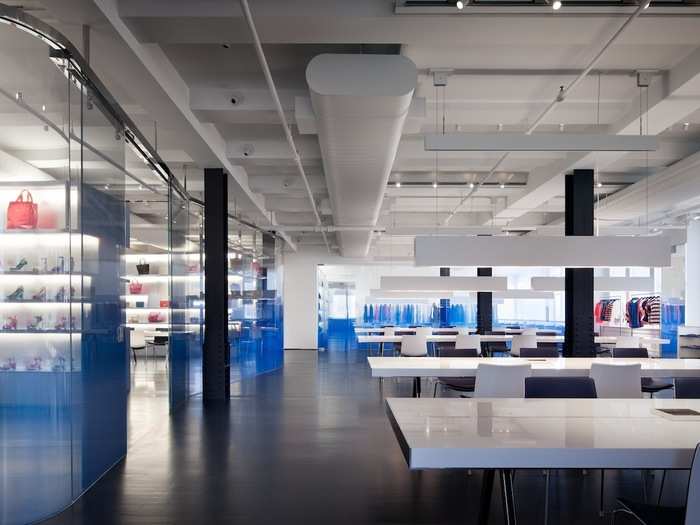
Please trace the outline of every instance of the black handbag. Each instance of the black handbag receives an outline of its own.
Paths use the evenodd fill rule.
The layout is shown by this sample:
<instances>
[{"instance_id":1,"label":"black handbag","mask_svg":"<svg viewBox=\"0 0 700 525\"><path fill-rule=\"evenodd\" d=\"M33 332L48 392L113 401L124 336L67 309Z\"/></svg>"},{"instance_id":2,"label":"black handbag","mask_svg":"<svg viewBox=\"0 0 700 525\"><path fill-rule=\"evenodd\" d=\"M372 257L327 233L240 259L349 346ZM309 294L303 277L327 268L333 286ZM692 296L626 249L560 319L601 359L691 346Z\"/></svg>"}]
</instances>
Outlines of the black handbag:
<instances>
[{"instance_id":1,"label":"black handbag","mask_svg":"<svg viewBox=\"0 0 700 525\"><path fill-rule=\"evenodd\" d=\"M136 266L137 271L139 275L148 275L150 272L150 265L146 263L144 259L141 259Z\"/></svg>"}]
</instances>

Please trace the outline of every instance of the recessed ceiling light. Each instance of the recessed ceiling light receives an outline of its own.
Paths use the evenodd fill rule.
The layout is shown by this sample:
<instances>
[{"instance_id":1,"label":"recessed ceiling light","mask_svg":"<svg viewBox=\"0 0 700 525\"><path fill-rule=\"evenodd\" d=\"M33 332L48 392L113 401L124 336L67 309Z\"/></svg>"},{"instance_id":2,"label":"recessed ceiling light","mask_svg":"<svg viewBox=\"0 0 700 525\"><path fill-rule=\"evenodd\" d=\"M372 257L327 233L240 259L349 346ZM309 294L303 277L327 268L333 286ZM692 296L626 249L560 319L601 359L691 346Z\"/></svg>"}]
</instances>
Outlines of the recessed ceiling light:
<instances>
[{"instance_id":1,"label":"recessed ceiling light","mask_svg":"<svg viewBox=\"0 0 700 525\"><path fill-rule=\"evenodd\" d=\"M395 181L395 186L396 188L400 188L401 186L401 184L398 180L396 183Z\"/></svg>"},{"instance_id":2,"label":"recessed ceiling light","mask_svg":"<svg viewBox=\"0 0 700 525\"><path fill-rule=\"evenodd\" d=\"M694 217L693 215L693 220L697 221L700 220L700 215L695 215Z\"/></svg>"},{"instance_id":3,"label":"recessed ceiling light","mask_svg":"<svg viewBox=\"0 0 700 525\"><path fill-rule=\"evenodd\" d=\"M456 5L457 9L462 10L464 6L464 5L463 1L459 0L456 3Z\"/></svg>"},{"instance_id":4,"label":"recessed ceiling light","mask_svg":"<svg viewBox=\"0 0 700 525\"><path fill-rule=\"evenodd\" d=\"M42 105L42 112L45 112L46 110L46 105L44 105L46 104Z\"/></svg>"},{"instance_id":5,"label":"recessed ceiling light","mask_svg":"<svg viewBox=\"0 0 700 525\"><path fill-rule=\"evenodd\" d=\"M562 7L562 3L561 0L554 0L552 4L552 9L554 10L558 10Z\"/></svg>"},{"instance_id":6,"label":"recessed ceiling light","mask_svg":"<svg viewBox=\"0 0 700 525\"><path fill-rule=\"evenodd\" d=\"M683 127L684 131L688 131L690 124L689 122L685 122L683 125Z\"/></svg>"},{"instance_id":7,"label":"recessed ceiling light","mask_svg":"<svg viewBox=\"0 0 700 525\"><path fill-rule=\"evenodd\" d=\"M505 184L503 183L501 183L500 186L501 189L504 189L505 188Z\"/></svg>"},{"instance_id":8,"label":"recessed ceiling light","mask_svg":"<svg viewBox=\"0 0 700 525\"><path fill-rule=\"evenodd\" d=\"M497 126L497 128L499 132L503 130L503 125L502 123L498 123Z\"/></svg>"},{"instance_id":9,"label":"recessed ceiling light","mask_svg":"<svg viewBox=\"0 0 700 525\"><path fill-rule=\"evenodd\" d=\"M110 188L109 184L105 184L104 188L105 190L109 190Z\"/></svg>"},{"instance_id":10,"label":"recessed ceiling light","mask_svg":"<svg viewBox=\"0 0 700 525\"><path fill-rule=\"evenodd\" d=\"M599 188L601 188L603 186L602 182L598 181L600 182L597 182L596 186Z\"/></svg>"},{"instance_id":11,"label":"recessed ceiling light","mask_svg":"<svg viewBox=\"0 0 700 525\"><path fill-rule=\"evenodd\" d=\"M438 183L436 182L437 181L433 182L433 188L437 188L438 187Z\"/></svg>"},{"instance_id":12,"label":"recessed ceiling light","mask_svg":"<svg viewBox=\"0 0 700 525\"><path fill-rule=\"evenodd\" d=\"M565 126L565 124L564 123L560 123L559 126L559 130L560 132L564 132Z\"/></svg>"},{"instance_id":13,"label":"recessed ceiling light","mask_svg":"<svg viewBox=\"0 0 700 525\"><path fill-rule=\"evenodd\" d=\"M473 184L475 183L471 182L469 184L469 188L472 189L473 189L475 185Z\"/></svg>"}]
</instances>

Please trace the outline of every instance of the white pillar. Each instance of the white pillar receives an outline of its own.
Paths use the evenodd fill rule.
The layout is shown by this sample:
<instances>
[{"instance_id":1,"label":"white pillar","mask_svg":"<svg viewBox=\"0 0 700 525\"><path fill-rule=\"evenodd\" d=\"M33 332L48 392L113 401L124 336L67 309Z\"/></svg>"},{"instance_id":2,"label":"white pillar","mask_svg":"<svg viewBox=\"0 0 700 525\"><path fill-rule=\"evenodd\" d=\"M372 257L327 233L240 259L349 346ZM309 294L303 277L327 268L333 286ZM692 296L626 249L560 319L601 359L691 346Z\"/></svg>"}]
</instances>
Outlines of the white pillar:
<instances>
[{"instance_id":1,"label":"white pillar","mask_svg":"<svg viewBox=\"0 0 700 525\"><path fill-rule=\"evenodd\" d=\"M690 220L687 230L686 259L685 262L685 313L686 325L691 326L700 326L700 221Z\"/></svg>"}]
</instances>

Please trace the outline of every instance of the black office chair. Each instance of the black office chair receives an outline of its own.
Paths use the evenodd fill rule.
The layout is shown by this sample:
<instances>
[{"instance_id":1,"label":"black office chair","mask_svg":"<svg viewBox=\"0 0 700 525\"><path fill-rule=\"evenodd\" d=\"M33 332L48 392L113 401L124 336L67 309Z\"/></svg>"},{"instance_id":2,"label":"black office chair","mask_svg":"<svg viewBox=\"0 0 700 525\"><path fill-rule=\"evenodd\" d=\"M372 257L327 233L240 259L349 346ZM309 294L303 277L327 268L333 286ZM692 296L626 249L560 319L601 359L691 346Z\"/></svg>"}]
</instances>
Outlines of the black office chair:
<instances>
[{"instance_id":1,"label":"black office chair","mask_svg":"<svg viewBox=\"0 0 700 525\"><path fill-rule=\"evenodd\" d=\"M680 399L700 399L700 377L689 377L685 378L675 378L675 398Z\"/></svg>"},{"instance_id":2,"label":"black office chair","mask_svg":"<svg viewBox=\"0 0 700 525\"><path fill-rule=\"evenodd\" d=\"M617 498L621 507L613 512L613 525L617 514L623 512L633 517L640 523L644 525L694 525L700 523L700 444L696 446L691 467L686 500L686 508L678 507L669 507L635 502L624 498Z\"/></svg>"},{"instance_id":3,"label":"black office chair","mask_svg":"<svg viewBox=\"0 0 700 525\"><path fill-rule=\"evenodd\" d=\"M576 376L574 377L533 377L525 378L525 398L582 398L589 399L597 397L594 379L586 376ZM548 521L548 507L550 479L550 471L546 469L545 478L544 524L547 525Z\"/></svg>"},{"instance_id":4,"label":"black office chair","mask_svg":"<svg viewBox=\"0 0 700 525\"><path fill-rule=\"evenodd\" d=\"M438 377L434 389L434 397L436 397L438 386L454 391L462 393L473 393L475 388L475 377ZM440 357L479 357L479 351L476 349L471 349L444 348L440 350Z\"/></svg>"},{"instance_id":5,"label":"black office chair","mask_svg":"<svg viewBox=\"0 0 700 525\"><path fill-rule=\"evenodd\" d=\"M577 398L592 399L597 397L595 383L592 378L585 376L575 377L530 377L525 379L525 398Z\"/></svg>"},{"instance_id":6,"label":"black office chair","mask_svg":"<svg viewBox=\"0 0 700 525\"><path fill-rule=\"evenodd\" d=\"M673 383L666 382L648 377L642 377L641 382L642 391L645 393L649 393L652 398L655 393L673 388ZM612 358L647 358L649 357L647 349L643 348L612 348Z\"/></svg>"},{"instance_id":7,"label":"black office chair","mask_svg":"<svg viewBox=\"0 0 700 525\"><path fill-rule=\"evenodd\" d=\"M559 352L557 348L544 348L539 346L536 348L520 348L519 358L557 358L560 356Z\"/></svg>"}]
</instances>

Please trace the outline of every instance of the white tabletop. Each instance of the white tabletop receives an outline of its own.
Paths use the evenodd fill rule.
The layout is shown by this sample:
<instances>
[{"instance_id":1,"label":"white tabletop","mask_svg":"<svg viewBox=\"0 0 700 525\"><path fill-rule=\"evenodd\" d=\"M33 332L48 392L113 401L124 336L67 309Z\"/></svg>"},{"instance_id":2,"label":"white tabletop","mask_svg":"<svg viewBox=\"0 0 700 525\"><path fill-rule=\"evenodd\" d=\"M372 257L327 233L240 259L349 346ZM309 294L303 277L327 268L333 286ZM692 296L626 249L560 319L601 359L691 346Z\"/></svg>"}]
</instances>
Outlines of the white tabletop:
<instances>
[{"instance_id":1,"label":"white tabletop","mask_svg":"<svg viewBox=\"0 0 700 525\"><path fill-rule=\"evenodd\" d=\"M540 468L563 469L569 468L654 469L686 469L690 467L695 446L700 440L700 417L678 418L659 415L654 408L689 408L700 411L700 400L650 399L524 399L395 398L387 400L387 413L410 469L469 468L479 469Z\"/></svg>"},{"instance_id":2,"label":"white tabletop","mask_svg":"<svg viewBox=\"0 0 700 525\"><path fill-rule=\"evenodd\" d=\"M393 336L371 335L369 336L358 336L358 343L396 343L401 342L403 336ZM482 342L502 342L511 341L515 335L481 335L480 337ZM563 343L565 339L562 335L553 336L537 335L536 338L538 342L549 343ZM428 342L455 342L457 336L453 335L434 335L426 337ZM647 337L640 337L640 343L650 345L667 344L671 341L667 339ZM595 336L595 342L599 344L614 344L618 341L618 336Z\"/></svg>"},{"instance_id":3,"label":"white tabletop","mask_svg":"<svg viewBox=\"0 0 700 525\"><path fill-rule=\"evenodd\" d=\"M460 332L476 333L476 328L471 328L443 327L445 328L432 328L433 334ZM383 333L386 328L376 328L356 327L354 330L356 334L366 334L371 333L376 334ZM391 327L394 331L405 332L415 331L415 328L403 327Z\"/></svg>"},{"instance_id":4,"label":"white tabletop","mask_svg":"<svg viewBox=\"0 0 700 525\"><path fill-rule=\"evenodd\" d=\"M530 363L533 376L588 376L592 362L613 364L638 363L642 364L642 375L646 377L700 377L700 359L662 359L612 358L608 357L586 358L519 358L515 357L469 358L425 357L367 357L373 377L454 377L475 376L479 363L497 364L502 365Z\"/></svg>"}]
</instances>

